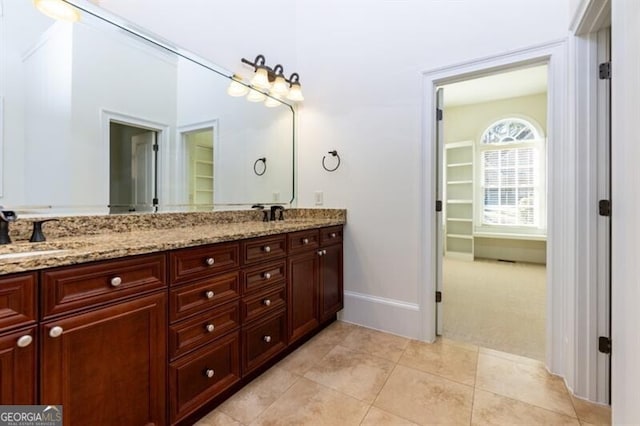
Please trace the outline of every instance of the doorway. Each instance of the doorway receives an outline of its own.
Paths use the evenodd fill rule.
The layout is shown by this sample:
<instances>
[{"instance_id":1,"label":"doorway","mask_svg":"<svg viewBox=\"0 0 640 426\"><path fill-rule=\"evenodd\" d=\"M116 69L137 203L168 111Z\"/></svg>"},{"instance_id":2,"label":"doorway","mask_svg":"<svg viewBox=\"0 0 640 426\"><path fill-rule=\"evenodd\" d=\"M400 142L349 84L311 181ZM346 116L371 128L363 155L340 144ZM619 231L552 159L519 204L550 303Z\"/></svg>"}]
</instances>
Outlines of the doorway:
<instances>
[{"instance_id":1,"label":"doorway","mask_svg":"<svg viewBox=\"0 0 640 426\"><path fill-rule=\"evenodd\" d=\"M214 206L214 128L211 126L185 131L181 133L183 142L185 155L186 185L188 197L187 203L192 211L211 211Z\"/></svg>"},{"instance_id":2,"label":"doorway","mask_svg":"<svg viewBox=\"0 0 640 426\"><path fill-rule=\"evenodd\" d=\"M547 203L546 178L547 64L514 69L444 85L438 89L442 99L443 122L439 136L442 152L439 168L443 202L442 217L442 291L446 296L439 305L442 323L438 325L438 333L448 338L544 361L546 350L546 245Z\"/></svg>"}]
</instances>

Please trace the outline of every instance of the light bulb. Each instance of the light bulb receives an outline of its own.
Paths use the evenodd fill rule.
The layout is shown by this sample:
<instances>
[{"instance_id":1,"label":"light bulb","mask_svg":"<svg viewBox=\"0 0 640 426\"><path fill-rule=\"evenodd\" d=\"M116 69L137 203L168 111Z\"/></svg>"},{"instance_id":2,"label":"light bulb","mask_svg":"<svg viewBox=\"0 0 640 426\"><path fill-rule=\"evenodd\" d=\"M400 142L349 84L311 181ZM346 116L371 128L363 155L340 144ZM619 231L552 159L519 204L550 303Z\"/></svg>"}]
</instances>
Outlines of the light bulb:
<instances>
[{"instance_id":1,"label":"light bulb","mask_svg":"<svg viewBox=\"0 0 640 426\"><path fill-rule=\"evenodd\" d=\"M231 80L230 84L227 89L227 94L234 97L239 97L244 96L249 92L249 88L240 82L241 81L241 77L235 74L234 74Z\"/></svg>"},{"instance_id":2,"label":"light bulb","mask_svg":"<svg viewBox=\"0 0 640 426\"><path fill-rule=\"evenodd\" d=\"M273 97L266 97L265 104L266 107L273 108L282 105L282 103L277 99Z\"/></svg>"},{"instance_id":3,"label":"light bulb","mask_svg":"<svg viewBox=\"0 0 640 426\"><path fill-rule=\"evenodd\" d=\"M288 99L292 101L299 102L304 100L302 93L300 84L296 82L295 82L291 84L291 87L287 96L287 100Z\"/></svg>"},{"instance_id":4,"label":"light bulb","mask_svg":"<svg viewBox=\"0 0 640 426\"><path fill-rule=\"evenodd\" d=\"M251 102L261 102L266 99L266 95L263 93L253 89L252 88L247 96L247 100Z\"/></svg>"},{"instance_id":5,"label":"light bulb","mask_svg":"<svg viewBox=\"0 0 640 426\"><path fill-rule=\"evenodd\" d=\"M61 0L33 0L35 7L41 12L54 19L71 22L77 22L80 18L80 13L75 7Z\"/></svg>"},{"instance_id":6,"label":"light bulb","mask_svg":"<svg viewBox=\"0 0 640 426\"><path fill-rule=\"evenodd\" d=\"M289 86L284 77L280 75L276 77L272 87L271 92L275 95L283 96L287 94L289 90Z\"/></svg>"},{"instance_id":7,"label":"light bulb","mask_svg":"<svg viewBox=\"0 0 640 426\"><path fill-rule=\"evenodd\" d=\"M257 88L268 90L271 86L270 82L269 82L267 69L263 67L259 67L256 71L254 76L251 81L251 85Z\"/></svg>"}]
</instances>

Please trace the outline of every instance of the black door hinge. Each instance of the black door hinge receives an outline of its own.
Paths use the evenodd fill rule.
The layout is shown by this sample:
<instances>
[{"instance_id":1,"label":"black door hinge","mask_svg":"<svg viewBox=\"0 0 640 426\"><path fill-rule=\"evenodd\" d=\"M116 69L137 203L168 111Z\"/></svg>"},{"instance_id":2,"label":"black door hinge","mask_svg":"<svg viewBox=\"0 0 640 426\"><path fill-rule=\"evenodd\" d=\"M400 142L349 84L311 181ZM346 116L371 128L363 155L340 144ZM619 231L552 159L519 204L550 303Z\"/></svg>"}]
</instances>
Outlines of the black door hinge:
<instances>
[{"instance_id":1,"label":"black door hinge","mask_svg":"<svg viewBox=\"0 0 640 426\"><path fill-rule=\"evenodd\" d=\"M600 336L598 342L598 348L599 352L606 354L610 354L611 352L611 342L610 338L604 336Z\"/></svg>"},{"instance_id":2,"label":"black door hinge","mask_svg":"<svg viewBox=\"0 0 640 426\"><path fill-rule=\"evenodd\" d=\"M599 203L599 215L602 216L610 216L611 214L611 204L610 200L600 200Z\"/></svg>"},{"instance_id":3,"label":"black door hinge","mask_svg":"<svg viewBox=\"0 0 640 426\"><path fill-rule=\"evenodd\" d=\"M442 201L440 200L436 200L436 204L435 209L436 212L441 212L442 210Z\"/></svg>"},{"instance_id":4,"label":"black door hinge","mask_svg":"<svg viewBox=\"0 0 640 426\"><path fill-rule=\"evenodd\" d=\"M438 121L442 121L443 119L443 110L439 108L436 108L436 120Z\"/></svg>"},{"instance_id":5,"label":"black door hinge","mask_svg":"<svg viewBox=\"0 0 640 426\"><path fill-rule=\"evenodd\" d=\"M158 205L159 203L159 199L157 198L153 198L152 202L154 206L155 205Z\"/></svg>"},{"instance_id":6,"label":"black door hinge","mask_svg":"<svg viewBox=\"0 0 640 426\"><path fill-rule=\"evenodd\" d=\"M611 79L611 62L605 62L600 64L599 65L599 78L602 80L607 80Z\"/></svg>"},{"instance_id":7,"label":"black door hinge","mask_svg":"<svg viewBox=\"0 0 640 426\"><path fill-rule=\"evenodd\" d=\"M442 292L440 291L436 291L436 303L438 303L442 302Z\"/></svg>"},{"instance_id":8,"label":"black door hinge","mask_svg":"<svg viewBox=\"0 0 640 426\"><path fill-rule=\"evenodd\" d=\"M153 146L153 150L154 152L158 152L159 151L159 147L158 144L154 144Z\"/></svg>"}]
</instances>

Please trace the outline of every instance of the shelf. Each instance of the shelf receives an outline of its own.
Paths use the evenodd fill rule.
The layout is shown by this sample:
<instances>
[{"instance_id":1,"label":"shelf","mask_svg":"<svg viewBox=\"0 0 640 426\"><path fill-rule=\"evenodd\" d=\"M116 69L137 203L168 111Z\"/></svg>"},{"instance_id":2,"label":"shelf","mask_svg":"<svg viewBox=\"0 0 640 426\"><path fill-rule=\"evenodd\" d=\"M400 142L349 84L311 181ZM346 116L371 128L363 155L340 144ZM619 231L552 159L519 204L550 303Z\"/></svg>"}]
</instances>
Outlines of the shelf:
<instances>
[{"instance_id":1,"label":"shelf","mask_svg":"<svg viewBox=\"0 0 640 426\"><path fill-rule=\"evenodd\" d=\"M507 239L523 240L540 241L546 241L547 238L546 235L526 234L508 233L495 233L481 232L477 232L472 235L477 238Z\"/></svg>"},{"instance_id":2,"label":"shelf","mask_svg":"<svg viewBox=\"0 0 640 426\"><path fill-rule=\"evenodd\" d=\"M460 218L448 218L445 220L453 222L466 222L471 223L472 221L472 219Z\"/></svg>"},{"instance_id":3,"label":"shelf","mask_svg":"<svg viewBox=\"0 0 640 426\"><path fill-rule=\"evenodd\" d=\"M449 238L457 238L462 239L473 240L473 236L472 235L456 234L446 234L446 237Z\"/></svg>"},{"instance_id":4,"label":"shelf","mask_svg":"<svg viewBox=\"0 0 640 426\"><path fill-rule=\"evenodd\" d=\"M467 162L463 163L453 163L447 164L447 167L462 167L471 166L474 164L471 162Z\"/></svg>"},{"instance_id":5,"label":"shelf","mask_svg":"<svg viewBox=\"0 0 640 426\"><path fill-rule=\"evenodd\" d=\"M472 200L458 199L450 199L445 202L448 204L472 204Z\"/></svg>"},{"instance_id":6,"label":"shelf","mask_svg":"<svg viewBox=\"0 0 640 426\"><path fill-rule=\"evenodd\" d=\"M454 251L446 251L445 253L445 257L464 260L473 261L474 257L473 253L468 252Z\"/></svg>"},{"instance_id":7,"label":"shelf","mask_svg":"<svg viewBox=\"0 0 640 426\"><path fill-rule=\"evenodd\" d=\"M471 184L474 182L471 180L461 180L459 181L448 181L447 184L450 185L456 185L467 184Z\"/></svg>"}]
</instances>

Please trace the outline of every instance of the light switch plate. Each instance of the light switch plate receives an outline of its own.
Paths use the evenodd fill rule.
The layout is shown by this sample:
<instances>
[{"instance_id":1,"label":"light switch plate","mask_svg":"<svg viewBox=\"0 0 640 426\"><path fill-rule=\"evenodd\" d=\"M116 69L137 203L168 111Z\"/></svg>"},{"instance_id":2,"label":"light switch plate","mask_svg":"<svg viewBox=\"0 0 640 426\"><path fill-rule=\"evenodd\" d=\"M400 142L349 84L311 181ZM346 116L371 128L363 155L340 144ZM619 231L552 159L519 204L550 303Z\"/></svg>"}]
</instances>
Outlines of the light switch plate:
<instances>
[{"instance_id":1,"label":"light switch plate","mask_svg":"<svg viewBox=\"0 0 640 426\"><path fill-rule=\"evenodd\" d=\"M272 195L272 201L275 203L280 202L280 192L276 191L274 191Z\"/></svg>"},{"instance_id":2,"label":"light switch plate","mask_svg":"<svg viewBox=\"0 0 640 426\"><path fill-rule=\"evenodd\" d=\"M315 204L316 206L320 206L323 205L323 192L321 191L316 191L315 194Z\"/></svg>"}]
</instances>

